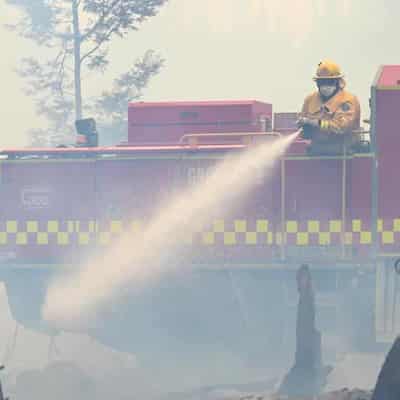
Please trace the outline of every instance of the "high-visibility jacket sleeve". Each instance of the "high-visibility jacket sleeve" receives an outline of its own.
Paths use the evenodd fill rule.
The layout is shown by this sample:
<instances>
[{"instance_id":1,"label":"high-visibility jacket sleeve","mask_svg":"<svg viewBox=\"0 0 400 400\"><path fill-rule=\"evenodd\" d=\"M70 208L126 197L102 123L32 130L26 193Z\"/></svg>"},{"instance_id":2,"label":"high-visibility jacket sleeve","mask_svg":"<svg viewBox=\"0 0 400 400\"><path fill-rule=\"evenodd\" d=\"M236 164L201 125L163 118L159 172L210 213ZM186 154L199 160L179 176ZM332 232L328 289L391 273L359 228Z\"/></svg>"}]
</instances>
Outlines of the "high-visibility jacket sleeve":
<instances>
[{"instance_id":1,"label":"high-visibility jacket sleeve","mask_svg":"<svg viewBox=\"0 0 400 400\"><path fill-rule=\"evenodd\" d=\"M336 111L331 119L321 119L320 124L320 128L322 132L330 132L336 134L346 134L359 127L360 121L360 106L358 100L354 97L342 103Z\"/></svg>"}]
</instances>

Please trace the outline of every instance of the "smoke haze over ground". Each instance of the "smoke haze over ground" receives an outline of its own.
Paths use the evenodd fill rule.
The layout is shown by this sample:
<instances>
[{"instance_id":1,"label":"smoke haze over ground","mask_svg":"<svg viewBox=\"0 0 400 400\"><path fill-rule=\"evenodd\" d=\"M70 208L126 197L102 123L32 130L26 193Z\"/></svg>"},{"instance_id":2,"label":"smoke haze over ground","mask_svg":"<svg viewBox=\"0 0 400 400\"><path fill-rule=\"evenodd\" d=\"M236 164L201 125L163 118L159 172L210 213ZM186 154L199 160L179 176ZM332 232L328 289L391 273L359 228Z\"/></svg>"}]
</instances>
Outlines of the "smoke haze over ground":
<instances>
[{"instance_id":1,"label":"smoke haze over ground","mask_svg":"<svg viewBox=\"0 0 400 400\"><path fill-rule=\"evenodd\" d=\"M48 399L54 399L54 391L59 387L59 394L69 385L69 389L64 394L78 399L81 393L81 385L87 386L88 390L96 391L96 396L85 397L99 399L108 397L123 399L126 393L130 393L133 384L138 393L152 393L152 385L150 380L143 375L134 356L130 354L124 354L107 347L86 335L82 334L69 334L65 333L57 336L52 347L50 337L37 333L18 325L17 336L15 332L16 324L11 315L6 296L5 287L0 285L0 299L2 305L0 309L0 321L2 328L0 332L0 363L6 364L6 369L0 373L0 378L3 383L3 391L12 398L21 400ZM60 399L65 397L56 396Z\"/></svg>"}]
</instances>

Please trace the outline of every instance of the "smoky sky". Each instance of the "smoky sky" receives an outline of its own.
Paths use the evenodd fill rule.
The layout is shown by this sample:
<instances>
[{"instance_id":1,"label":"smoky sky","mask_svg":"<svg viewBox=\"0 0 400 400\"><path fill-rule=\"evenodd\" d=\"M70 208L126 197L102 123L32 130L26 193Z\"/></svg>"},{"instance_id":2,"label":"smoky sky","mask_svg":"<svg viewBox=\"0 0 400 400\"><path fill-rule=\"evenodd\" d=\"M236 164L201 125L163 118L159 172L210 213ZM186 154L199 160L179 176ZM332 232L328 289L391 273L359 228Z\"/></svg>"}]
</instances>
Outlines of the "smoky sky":
<instances>
[{"instance_id":1,"label":"smoky sky","mask_svg":"<svg viewBox=\"0 0 400 400\"><path fill-rule=\"evenodd\" d=\"M311 78L319 61L324 58L334 59L342 66L348 85L348 89L360 97L364 118L369 117L368 100L371 82L379 65L397 63L400 57L396 54L398 31L396 20L399 5L392 0L381 1L375 0L220 0L216 2L212 0L170 0L169 4L161 10L160 14L145 23L139 31L133 33L125 40L115 40L111 46L111 62L109 70L103 75L84 74L83 91L84 96L95 96L101 91L109 88L113 77L124 71L134 58L138 57L150 48L159 51L166 60L166 65L163 70L150 84L144 94L143 100L255 99L273 103L275 111L295 111L299 109L305 95L314 89ZM1 146L14 146L24 144L27 130L32 127L39 127L44 123L42 118L35 113L32 100L23 93L23 82L14 72L21 58L37 54L38 50L28 42L17 37L15 33L6 31L3 25L14 20L18 13L0 0L3 55L0 64L0 71L3 77L1 118L3 131L0 142Z\"/></svg>"}]
</instances>

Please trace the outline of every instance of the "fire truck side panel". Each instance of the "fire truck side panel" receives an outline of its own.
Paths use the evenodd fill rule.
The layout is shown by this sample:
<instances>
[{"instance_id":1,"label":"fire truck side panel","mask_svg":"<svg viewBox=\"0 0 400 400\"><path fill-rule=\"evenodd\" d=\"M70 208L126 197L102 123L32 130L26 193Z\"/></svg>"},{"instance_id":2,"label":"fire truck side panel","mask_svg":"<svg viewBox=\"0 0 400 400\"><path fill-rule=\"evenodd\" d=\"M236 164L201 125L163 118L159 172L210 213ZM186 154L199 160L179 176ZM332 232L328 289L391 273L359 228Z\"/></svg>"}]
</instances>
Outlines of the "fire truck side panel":
<instances>
[{"instance_id":1,"label":"fire truck side panel","mask_svg":"<svg viewBox=\"0 0 400 400\"><path fill-rule=\"evenodd\" d=\"M121 220L128 224L132 221L136 221L142 224L150 219L155 210L160 209L165 206L170 193L174 191L177 184L175 176L179 171L180 165L180 159L159 159L149 156L148 158L121 160L96 161L96 194L98 215L101 219L110 220L114 219Z\"/></svg>"},{"instance_id":2,"label":"fire truck side panel","mask_svg":"<svg viewBox=\"0 0 400 400\"><path fill-rule=\"evenodd\" d=\"M400 190L398 173L398 169L400 146L400 136L397 127L400 126L400 90L379 89L378 86L376 93L376 111L375 120L377 136L377 147L379 160L378 167L378 214L381 221L378 226L378 230L382 231L381 233L383 253L400 253L399 249L400 233L400 209L399 205L400 195Z\"/></svg>"},{"instance_id":3,"label":"fire truck side panel","mask_svg":"<svg viewBox=\"0 0 400 400\"><path fill-rule=\"evenodd\" d=\"M129 159L102 159L82 161L56 161L52 160L7 162L2 163L2 185L5 199L0 210L4 230L0 235L2 254L11 252L16 262L72 262L95 250L99 246L108 246L123 230L141 230L147 221L171 202L174 196L199 185L211 174L216 163L223 156L223 152L170 152L160 155L156 152L134 155ZM324 159L301 157L286 159L284 163L278 162L273 174L260 173L250 191L245 196L232 192L226 194L224 206L208 217L208 224L192 227L193 233L190 242L193 263L215 265L228 263L233 265L266 264L283 256L302 256L306 258L337 257L342 248L342 238L348 248L357 248L353 255L364 254L362 250L372 242L369 224L370 187L368 183L368 157L357 157L346 161L345 194L345 211L342 206L343 170L343 159ZM347 229L342 232L343 215ZM282 249L282 236L286 241ZM194 215L193 224L198 224Z\"/></svg>"},{"instance_id":4,"label":"fire truck side panel","mask_svg":"<svg viewBox=\"0 0 400 400\"><path fill-rule=\"evenodd\" d=\"M399 197L400 199L398 172L400 144L399 128L400 124L400 65L389 65L381 67L372 86L371 95L371 104L372 138L376 140L377 162L377 180L376 184L378 225L378 236L380 240L379 256L376 271L376 287L375 291L376 339L383 342L390 343L398 336L400 327L399 310L398 275L394 267L400 255L399 245L400 239L400 214Z\"/></svg>"},{"instance_id":5,"label":"fire truck side panel","mask_svg":"<svg viewBox=\"0 0 400 400\"><path fill-rule=\"evenodd\" d=\"M80 226L80 220L94 219L94 171L95 163L91 161L59 161L32 161L2 162L1 166L2 174L2 202L0 210L0 249L5 259L11 262L24 263L41 263L58 262L71 255L75 254L79 246L79 241L85 241L84 237L79 238ZM77 235L72 234L77 231Z\"/></svg>"},{"instance_id":6,"label":"fire truck side panel","mask_svg":"<svg viewBox=\"0 0 400 400\"><path fill-rule=\"evenodd\" d=\"M113 209L117 212L114 224L121 222L125 229L141 229L156 211L167 211L175 196L194 191L188 198L188 211L191 206L196 207L194 195L198 188L213 171L216 163L222 155L177 154L175 159L157 159L147 158L125 161L99 161L97 169L97 189L103 199L98 201L99 213L104 221L102 225L110 223L110 214L104 214L104 210ZM184 247L190 246L192 263L213 265L227 263L236 263L263 262L273 249L273 218L275 214L273 195L270 184L276 183L276 179L271 178L267 188L263 175L260 176L254 188L244 196L239 196L230 188L231 192L227 194L225 203L211 214L210 209L206 224L194 214L191 218L190 225L191 237L187 237L188 242L181 244ZM214 195L224 195L219 192ZM182 210L183 216L186 210Z\"/></svg>"},{"instance_id":7,"label":"fire truck side panel","mask_svg":"<svg viewBox=\"0 0 400 400\"><path fill-rule=\"evenodd\" d=\"M339 159L323 159L304 157L299 159L289 159L285 161L285 179L284 183L285 203L285 215L286 255L291 256L320 257L335 256L341 244L342 218L342 172L343 162Z\"/></svg>"},{"instance_id":8,"label":"fire truck side panel","mask_svg":"<svg viewBox=\"0 0 400 400\"><path fill-rule=\"evenodd\" d=\"M215 193L224 197L223 203L217 209L217 213L210 215L210 223L203 227L202 231L195 234L195 242L199 261L205 263L204 255L214 251L211 261L213 265L226 264L233 266L242 266L247 267L253 264L264 265L276 256L276 249L275 235L279 213L279 199L276 195L279 191L279 165L271 175L260 172L253 185L246 193L241 195L235 191L235 187L228 187L229 193Z\"/></svg>"},{"instance_id":9,"label":"fire truck side panel","mask_svg":"<svg viewBox=\"0 0 400 400\"><path fill-rule=\"evenodd\" d=\"M0 254L8 262L27 264L41 263L46 264L73 263L108 245L123 232L141 230L154 214L168 207L175 195L192 190L209 176L218 160L223 157L223 152L168 152L160 156L155 152L145 154L133 154L130 159L44 160L5 162L1 163L3 200L0 212L2 230L0 234ZM194 215L191 228L193 232L190 242L181 245L191 247L191 263L217 266L230 263L245 266L252 264L265 264L276 255L276 234L278 227L280 192L279 163L272 175L259 173L253 186L247 194L239 196L231 187L224 197L225 204L207 218L207 223L197 227L196 215ZM188 195L188 208L194 199Z\"/></svg>"},{"instance_id":10,"label":"fire truck side panel","mask_svg":"<svg viewBox=\"0 0 400 400\"><path fill-rule=\"evenodd\" d=\"M346 215L347 223L348 239L352 245L352 256L359 256L368 257L372 242L372 230L373 226L371 222L372 194L371 176L372 164L372 154L363 154L361 155L355 155L352 159L348 161L348 176L349 178L347 186L348 194L347 199L348 203Z\"/></svg>"}]
</instances>

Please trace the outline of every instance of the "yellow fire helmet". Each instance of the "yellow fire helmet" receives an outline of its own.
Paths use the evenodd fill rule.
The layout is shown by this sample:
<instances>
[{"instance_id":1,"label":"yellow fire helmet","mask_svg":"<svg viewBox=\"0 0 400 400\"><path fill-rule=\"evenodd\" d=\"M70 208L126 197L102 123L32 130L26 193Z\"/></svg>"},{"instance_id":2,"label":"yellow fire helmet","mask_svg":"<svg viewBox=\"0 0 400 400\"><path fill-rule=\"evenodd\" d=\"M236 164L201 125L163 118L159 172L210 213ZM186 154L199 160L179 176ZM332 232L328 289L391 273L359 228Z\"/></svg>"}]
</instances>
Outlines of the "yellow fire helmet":
<instances>
[{"instance_id":1,"label":"yellow fire helmet","mask_svg":"<svg viewBox=\"0 0 400 400\"><path fill-rule=\"evenodd\" d=\"M313 79L314 81L326 79L342 79L344 75L341 73L341 69L340 68L337 64L331 61L327 60L326 60L319 63L318 66L316 74Z\"/></svg>"}]
</instances>

